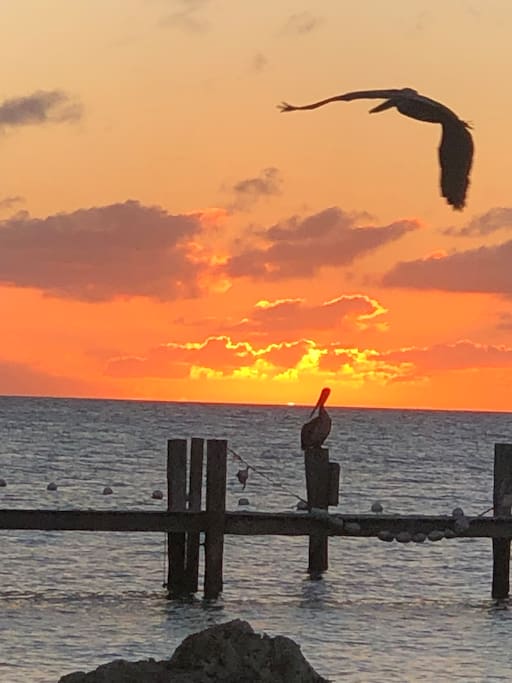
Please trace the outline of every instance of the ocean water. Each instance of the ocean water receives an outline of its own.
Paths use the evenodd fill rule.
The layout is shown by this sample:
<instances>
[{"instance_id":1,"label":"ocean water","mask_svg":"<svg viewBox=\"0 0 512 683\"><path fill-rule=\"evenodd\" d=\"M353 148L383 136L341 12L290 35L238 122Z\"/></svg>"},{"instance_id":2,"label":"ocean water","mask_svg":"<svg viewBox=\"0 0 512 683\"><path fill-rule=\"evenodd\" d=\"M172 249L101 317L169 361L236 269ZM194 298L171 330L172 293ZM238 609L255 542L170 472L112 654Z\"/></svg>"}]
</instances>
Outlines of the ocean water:
<instances>
[{"instance_id":1,"label":"ocean water","mask_svg":"<svg viewBox=\"0 0 512 683\"><path fill-rule=\"evenodd\" d=\"M63 673L91 669L114 658L167 658L187 634L233 618L247 619L256 630L293 637L318 672L336 682L512 681L512 612L495 607L490 597L492 558L490 540L460 539L406 546L356 538L330 539L329 570L321 581L310 581L307 574L307 538L226 536L223 595L218 601L168 601L162 582L166 575L164 534L125 533L0 531L0 683L55 683ZM69 508L165 510L167 501L151 499L153 489L166 490L166 443L168 438L227 438L230 446L271 480L252 473L244 493L253 510L290 510L305 493L303 460L298 433L309 412L304 408L10 397L0 397L0 475L8 484L0 490L0 508ZM380 500L386 512L446 514L459 505L468 514L478 514L491 505L494 442L512 442L512 414L329 408L333 424L327 444L331 459L340 463L342 474L340 512L368 512L373 501ZM238 463L228 462L228 509L237 509L242 488L236 478ZM59 484L56 492L45 490L51 480ZM115 491L110 497L101 494L107 484Z\"/></svg>"}]
</instances>

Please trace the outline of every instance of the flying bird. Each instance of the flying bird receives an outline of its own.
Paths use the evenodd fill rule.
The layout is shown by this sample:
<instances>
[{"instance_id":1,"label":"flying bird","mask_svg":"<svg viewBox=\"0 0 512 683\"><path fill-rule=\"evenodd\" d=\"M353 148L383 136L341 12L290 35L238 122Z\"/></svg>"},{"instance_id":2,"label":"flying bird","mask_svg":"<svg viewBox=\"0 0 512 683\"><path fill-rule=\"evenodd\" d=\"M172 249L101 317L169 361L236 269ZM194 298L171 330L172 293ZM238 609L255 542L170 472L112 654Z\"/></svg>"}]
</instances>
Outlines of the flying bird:
<instances>
[{"instance_id":1,"label":"flying bird","mask_svg":"<svg viewBox=\"0 0 512 683\"><path fill-rule=\"evenodd\" d=\"M311 418L318 408L318 415L303 425L301 432L301 446L302 450L315 447L320 447L328 436L331 429L331 419L324 406L325 403L330 394L330 388L323 388L318 400L310 415Z\"/></svg>"},{"instance_id":2,"label":"flying bird","mask_svg":"<svg viewBox=\"0 0 512 683\"><path fill-rule=\"evenodd\" d=\"M376 113L394 107L402 114L417 120L440 124L443 128L439 150L439 160L441 168L441 194L454 209L462 210L465 204L474 149L473 140L469 130L471 126L443 104L422 95L410 88L402 89L383 89L351 92L325 99L308 105L296 106L283 102L279 107L282 112L314 109L329 103L339 101L350 101L358 99L386 99L386 101L369 110L369 113Z\"/></svg>"}]
</instances>

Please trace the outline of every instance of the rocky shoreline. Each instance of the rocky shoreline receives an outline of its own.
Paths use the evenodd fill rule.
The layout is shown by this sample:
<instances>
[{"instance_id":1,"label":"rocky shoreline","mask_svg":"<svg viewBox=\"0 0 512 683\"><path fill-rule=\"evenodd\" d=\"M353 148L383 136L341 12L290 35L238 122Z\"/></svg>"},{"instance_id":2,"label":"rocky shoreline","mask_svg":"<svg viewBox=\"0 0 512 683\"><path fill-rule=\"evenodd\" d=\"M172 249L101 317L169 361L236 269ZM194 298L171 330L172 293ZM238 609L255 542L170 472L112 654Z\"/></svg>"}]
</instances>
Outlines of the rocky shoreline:
<instances>
[{"instance_id":1,"label":"rocky shoreline","mask_svg":"<svg viewBox=\"0 0 512 683\"><path fill-rule=\"evenodd\" d=\"M330 683L313 669L302 654L299 645L286 636L273 637L257 634L248 622L237 619L220 625L216 625L189 636L179 645L170 659L157 661L152 659L133 662L118 660L102 665L90 672L75 672L61 677L58 683Z\"/></svg>"}]
</instances>

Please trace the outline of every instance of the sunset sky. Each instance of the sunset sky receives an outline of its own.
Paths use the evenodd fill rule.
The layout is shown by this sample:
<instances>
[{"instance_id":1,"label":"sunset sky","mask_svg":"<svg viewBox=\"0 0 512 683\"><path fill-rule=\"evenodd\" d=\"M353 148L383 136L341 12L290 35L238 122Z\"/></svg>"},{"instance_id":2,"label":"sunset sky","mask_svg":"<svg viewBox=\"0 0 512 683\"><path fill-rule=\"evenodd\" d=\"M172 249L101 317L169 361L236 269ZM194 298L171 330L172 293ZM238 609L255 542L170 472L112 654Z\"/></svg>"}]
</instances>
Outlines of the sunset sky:
<instances>
[{"instance_id":1,"label":"sunset sky","mask_svg":"<svg viewBox=\"0 0 512 683\"><path fill-rule=\"evenodd\" d=\"M0 394L259 403L313 403L323 385L332 387L330 405L348 406L512 410L512 106L510 33L512 10L511 0L271 0L72 0L23 0L1 3L0 176ZM283 100L300 105L352 90L410 87L449 106L473 126L475 157L466 210L457 213L440 197L437 152L441 127L408 119L394 110L368 115L375 101L338 102L314 111L281 114L275 106Z\"/></svg>"}]
</instances>

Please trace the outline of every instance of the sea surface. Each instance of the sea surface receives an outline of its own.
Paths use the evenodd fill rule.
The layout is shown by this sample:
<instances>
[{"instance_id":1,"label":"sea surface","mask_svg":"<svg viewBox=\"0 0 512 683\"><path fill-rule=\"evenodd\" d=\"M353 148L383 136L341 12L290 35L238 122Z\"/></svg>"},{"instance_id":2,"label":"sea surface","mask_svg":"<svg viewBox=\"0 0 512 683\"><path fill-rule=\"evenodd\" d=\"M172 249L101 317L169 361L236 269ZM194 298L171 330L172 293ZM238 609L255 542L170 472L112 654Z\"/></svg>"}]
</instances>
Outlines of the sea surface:
<instances>
[{"instance_id":1,"label":"sea surface","mask_svg":"<svg viewBox=\"0 0 512 683\"><path fill-rule=\"evenodd\" d=\"M462 681L467 682L512 681L512 611L496 608L490 597L492 560L490 540L457 539L406 545L354 538L329 540L329 570L321 581L310 581L307 574L307 538L226 537L223 596L217 601L169 601L162 585L165 575L165 534L123 533L0 531L0 683L55 683L63 673L91 669L113 659L168 658L184 637L207 626L237 618L247 619L256 630L293 637L316 670L335 682L357 683ZM236 476L240 464L229 459L227 507L236 511L241 495L248 497L251 511L292 510L305 491L303 457L299 447L299 430L308 417L307 408L13 397L0 397L0 475L8 484L0 490L0 508L166 510L166 500L152 500L152 490L166 491L166 444L168 438L228 438L230 447L266 476L252 472L243 494ZM468 514L479 514L492 504L493 456L495 442L512 442L512 414L494 413L328 408L334 425L327 443L331 459L340 463L342 474L340 512L369 512L371 504L378 499L387 513L449 514L458 505ZM57 491L46 491L51 480L58 485ZM102 495L105 485L113 488L113 495Z\"/></svg>"}]
</instances>

